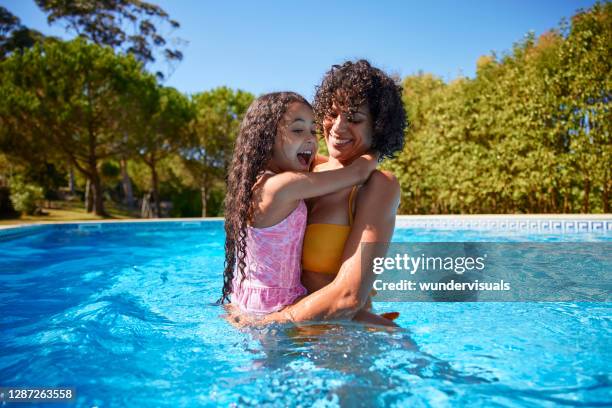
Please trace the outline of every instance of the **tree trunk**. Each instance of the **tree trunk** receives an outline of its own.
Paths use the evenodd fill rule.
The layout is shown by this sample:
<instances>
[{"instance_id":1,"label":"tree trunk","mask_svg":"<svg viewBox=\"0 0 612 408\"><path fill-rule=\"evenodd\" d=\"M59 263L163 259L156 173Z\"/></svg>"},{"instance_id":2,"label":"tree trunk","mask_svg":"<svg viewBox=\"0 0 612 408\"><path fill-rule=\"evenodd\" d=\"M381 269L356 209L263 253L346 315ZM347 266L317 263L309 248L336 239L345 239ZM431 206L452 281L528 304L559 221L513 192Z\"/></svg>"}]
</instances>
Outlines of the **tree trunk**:
<instances>
[{"instance_id":1,"label":"tree trunk","mask_svg":"<svg viewBox=\"0 0 612 408\"><path fill-rule=\"evenodd\" d=\"M92 188L91 182L89 178L88 178L86 183L85 194L86 213L91 213L93 210L94 204Z\"/></svg>"},{"instance_id":2,"label":"tree trunk","mask_svg":"<svg viewBox=\"0 0 612 408\"><path fill-rule=\"evenodd\" d=\"M558 190L556 186L552 186L549 191L550 203L550 208L548 212L553 213L559 212L558 211Z\"/></svg>"},{"instance_id":3,"label":"tree trunk","mask_svg":"<svg viewBox=\"0 0 612 408\"><path fill-rule=\"evenodd\" d=\"M612 190L612 181L610 169L605 171L604 176L602 192L602 205L604 213L610 213L610 206L609 202L610 196L610 190Z\"/></svg>"},{"instance_id":4,"label":"tree trunk","mask_svg":"<svg viewBox=\"0 0 612 408\"><path fill-rule=\"evenodd\" d=\"M144 195L142 202L141 209L141 218L152 218L151 203L151 192L149 192Z\"/></svg>"},{"instance_id":5,"label":"tree trunk","mask_svg":"<svg viewBox=\"0 0 612 408\"><path fill-rule=\"evenodd\" d=\"M204 219L207 215L207 206L208 190L206 185L206 181L202 182L200 188L201 192L202 212L202 216Z\"/></svg>"},{"instance_id":6,"label":"tree trunk","mask_svg":"<svg viewBox=\"0 0 612 408\"><path fill-rule=\"evenodd\" d=\"M591 185L590 179L588 177L585 179L584 186L584 191L583 208L583 212L585 213L589 213L589 200Z\"/></svg>"},{"instance_id":7,"label":"tree trunk","mask_svg":"<svg viewBox=\"0 0 612 408\"><path fill-rule=\"evenodd\" d=\"M155 218L159 218L161 214L161 209L159 197L158 182L159 184L158 177L156 170L156 162L154 159L147 163L151 169L152 183L152 189L154 205L153 209L154 209L153 213Z\"/></svg>"},{"instance_id":8,"label":"tree trunk","mask_svg":"<svg viewBox=\"0 0 612 408\"><path fill-rule=\"evenodd\" d=\"M120 166L122 179L122 184L124 195L124 202L129 209L134 209L134 202L133 189L131 181L128 174L127 165L127 161L125 158L121 158L120 162Z\"/></svg>"},{"instance_id":9,"label":"tree trunk","mask_svg":"<svg viewBox=\"0 0 612 408\"><path fill-rule=\"evenodd\" d=\"M73 195L75 194L75 181L74 170L72 166L70 166L69 169L69 186L70 194Z\"/></svg>"},{"instance_id":10,"label":"tree trunk","mask_svg":"<svg viewBox=\"0 0 612 408\"><path fill-rule=\"evenodd\" d=\"M604 186L602 194L603 210L604 213L609 213L610 211L609 199L610 187L612 187L612 182L611 180L607 180L605 181L604 182Z\"/></svg>"},{"instance_id":11,"label":"tree trunk","mask_svg":"<svg viewBox=\"0 0 612 408\"><path fill-rule=\"evenodd\" d=\"M94 213L99 216L108 216L104 209L103 190L101 180L95 164L91 169L92 178L91 183L93 191Z\"/></svg>"}]
</instances>

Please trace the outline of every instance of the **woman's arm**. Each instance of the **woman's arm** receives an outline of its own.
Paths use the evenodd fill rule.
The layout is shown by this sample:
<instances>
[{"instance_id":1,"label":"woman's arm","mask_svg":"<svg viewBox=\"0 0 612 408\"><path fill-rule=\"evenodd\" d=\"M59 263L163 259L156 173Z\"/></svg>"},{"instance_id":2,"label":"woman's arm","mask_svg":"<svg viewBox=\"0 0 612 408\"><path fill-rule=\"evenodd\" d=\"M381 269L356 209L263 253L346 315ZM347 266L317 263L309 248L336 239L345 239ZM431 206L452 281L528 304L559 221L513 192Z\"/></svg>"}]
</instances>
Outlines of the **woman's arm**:
<instances>
[{"instance_id":1,"label":"woman's arm","mask_svg":"<svg viewBox=\"0 0 612 408\"><path fill-rule=\"evenodd\" d=\"M363 265L371 265L374 257L386 256L387 245L393 234L397 209L399 205L400 193L399 183L392 173L375 171L361 190L357 203L355 220L343 252L343 263L335 279L328 285L280 311L268 316L268 321L282 321L291 320L296 322L314 320L352 319L364 305L372 288L375 276L370 268L363 269ZM363 242L381 243L378 245L361 246Z\"/></svg>"}]
</instances>

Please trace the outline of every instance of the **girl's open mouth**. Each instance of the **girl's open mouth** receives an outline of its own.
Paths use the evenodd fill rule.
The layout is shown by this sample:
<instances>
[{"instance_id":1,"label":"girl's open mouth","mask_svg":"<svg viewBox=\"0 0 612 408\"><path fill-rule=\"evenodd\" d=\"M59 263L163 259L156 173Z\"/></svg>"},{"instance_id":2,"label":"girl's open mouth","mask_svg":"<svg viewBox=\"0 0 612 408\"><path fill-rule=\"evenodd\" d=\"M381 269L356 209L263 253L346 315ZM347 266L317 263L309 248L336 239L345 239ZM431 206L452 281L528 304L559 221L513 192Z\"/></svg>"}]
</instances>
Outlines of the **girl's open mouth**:
<instances>
[{"instance_id":1,"label":"girl's open mouth","mask_svg":"<svg viewBox=\"0 0 612 408\"><path fill-rule=\"evenodd\" d=\"M309 150L308 150L301 152L297 153L298 161L303 165L308 166L310 165L310 161L313 155L313 151Z\"/></svg>"}]
</instances>

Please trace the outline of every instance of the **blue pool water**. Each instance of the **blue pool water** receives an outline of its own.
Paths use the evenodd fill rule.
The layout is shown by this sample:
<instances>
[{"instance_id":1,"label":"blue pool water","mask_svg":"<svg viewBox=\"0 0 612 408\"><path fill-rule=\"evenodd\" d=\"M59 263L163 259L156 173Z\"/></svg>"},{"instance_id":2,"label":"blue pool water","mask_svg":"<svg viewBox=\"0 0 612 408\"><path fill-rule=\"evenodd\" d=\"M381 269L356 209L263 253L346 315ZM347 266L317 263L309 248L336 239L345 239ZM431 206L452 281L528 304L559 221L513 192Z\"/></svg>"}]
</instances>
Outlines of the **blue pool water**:
<instances>
[{"instance_id":1,"label":"blue pool water","mask_svg":"<svg viewBox=\"0 0 612 408\"><path fill-rule=\"evenodd\" d=\"M212 304L219 296L223 261L223 229L220 221L199 224L165 223L128 224L79 229L78 225L45 227L32 234L0 243L0 386L75 386L76 402L65 406L276 406L612 406L612 306L608 303L376 303L377 311L399 310L402 329L384 332L353 324L315 324L300 328L281 324L261 329L236 329L221 317L224 308ZM411 229L396 229L394 241L426 242L475 241L612 241L610 233L539 234Z\"/></svg>"}]
</instances>

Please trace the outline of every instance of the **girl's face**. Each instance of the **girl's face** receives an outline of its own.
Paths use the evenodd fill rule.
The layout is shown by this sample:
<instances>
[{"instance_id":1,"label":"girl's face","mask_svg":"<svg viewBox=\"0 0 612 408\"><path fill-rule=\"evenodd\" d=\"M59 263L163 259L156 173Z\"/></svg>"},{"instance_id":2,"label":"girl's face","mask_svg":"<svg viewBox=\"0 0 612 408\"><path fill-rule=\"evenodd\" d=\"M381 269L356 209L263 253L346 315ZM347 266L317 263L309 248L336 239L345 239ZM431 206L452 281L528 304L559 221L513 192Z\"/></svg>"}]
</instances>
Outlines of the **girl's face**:
<instances>
[{"instance_id":1,"label":"girl's face","mask_svg":"<svg viewBox=\"0 0 612 408\"><path fill-rule=\"evenodd\" d=\"M295 102L290 104L287 110L278 125L276 137L271 161L269 165L270 169L277 172L288 171L308 171L317 151L316 129L314 119L313 111L309 106L299 102Z\"/></svg>"},{"instance_id":2,"label":"girl's face","mask_svg":"<svg viewBox=\"0 0 612 408\"><path fill-rule=\"evenodd\" d=\"M335 103L332 106L332 115L324 117L323 124L323 132L330 156L342 162L349 162L368 151L372 145L373 129L373 123L370 111L367 103L360 105L350 121L346 112L341 112Z\"/></svg>"}]
</instances>

